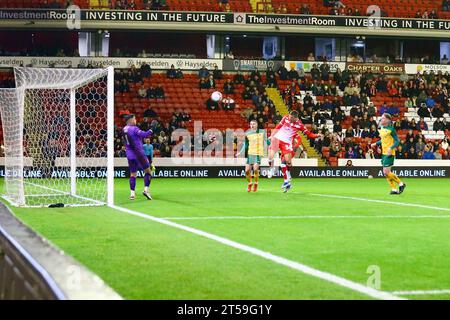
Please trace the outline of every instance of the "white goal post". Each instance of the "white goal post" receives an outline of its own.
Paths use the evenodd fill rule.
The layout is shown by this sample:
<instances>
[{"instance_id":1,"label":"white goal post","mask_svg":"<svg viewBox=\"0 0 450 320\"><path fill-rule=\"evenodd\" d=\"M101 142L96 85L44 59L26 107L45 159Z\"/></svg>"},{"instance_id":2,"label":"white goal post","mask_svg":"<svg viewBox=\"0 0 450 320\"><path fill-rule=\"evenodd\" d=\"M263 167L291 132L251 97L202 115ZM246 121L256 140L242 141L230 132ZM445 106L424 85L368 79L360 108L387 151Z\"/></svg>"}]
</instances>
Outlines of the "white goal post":
<instances>
[{"instance_id":1,"label":"white goal post","mask_svg":"<svg viewBox=\"0 0 450 320\"><path fill-rule=\"evenodd\" d=\"M71 206L113 205L114 199L114 71L112 67L105 69L68 69L46 68L14 68L16 89L0 89L0 109L5 157L4 186L3 197L14 206L38 207L60 204Z\"/></svg>"}]
</instances>

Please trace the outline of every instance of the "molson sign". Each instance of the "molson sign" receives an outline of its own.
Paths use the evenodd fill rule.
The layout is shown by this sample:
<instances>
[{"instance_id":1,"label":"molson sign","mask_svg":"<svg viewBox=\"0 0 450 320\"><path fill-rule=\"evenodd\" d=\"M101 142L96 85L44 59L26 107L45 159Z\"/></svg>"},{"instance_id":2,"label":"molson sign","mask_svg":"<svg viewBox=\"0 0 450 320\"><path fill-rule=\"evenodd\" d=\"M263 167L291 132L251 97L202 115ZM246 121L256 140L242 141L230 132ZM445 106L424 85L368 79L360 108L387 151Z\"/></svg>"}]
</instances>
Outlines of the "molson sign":
<instances>
[{"instance_id":1,"label":"molson sign","mask_svg":"<svg viewBox=\"0 0 450 320\"><path fill-rule=\"evenodd\" d=\"M409 74L414 74L426 72L428 73L432 71L437 74L439 71L443 73L448 72L450 73L450 65L436 64L407 64L405 65L406 73Z\"/></svg>"},{"instance_id":2,"label":"molson sign","mask_svg":"<svg viewBox=\"0 0 450 320\"><path fill-rule=\"evenodd\" d=\"M362 72L360 73L369 72L376 73L395 74L399 74L404 72L405 70L405 65L403 64L394 64L366 63L347 63L348 70L352 72Z\"/></svg>"}]
</instances>

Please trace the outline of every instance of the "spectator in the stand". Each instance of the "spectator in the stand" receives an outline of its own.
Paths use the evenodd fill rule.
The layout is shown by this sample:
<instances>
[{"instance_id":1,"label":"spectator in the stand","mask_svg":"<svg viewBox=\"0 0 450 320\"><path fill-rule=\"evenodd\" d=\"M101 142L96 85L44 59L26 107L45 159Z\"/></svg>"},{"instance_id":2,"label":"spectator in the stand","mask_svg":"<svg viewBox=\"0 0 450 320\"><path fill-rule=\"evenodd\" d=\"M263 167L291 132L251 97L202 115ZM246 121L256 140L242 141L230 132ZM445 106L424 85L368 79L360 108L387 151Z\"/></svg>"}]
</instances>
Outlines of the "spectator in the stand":
<instances>
[{"instance_id":1,"label":"spectator in the stand","mask_svg":"<svg viewBox=\"0 0 450 320\"><path fill-rule=\"evenodd\" d=\"M210 97L206 102L206 108L211 111L218 111L219 109L219 102L215 101L213 101Z\"/></svg>"},{"instance_id":2,"label":"spectator in the stand","mask_svg":"<svg viewBox=\"0 0 450 320\"><path fill-rule=\"evenodd\" d=\"M252 92L250 88L250 87L246 86L242 94L242 98L245 100L250 100L252 97Z\"/></svg>"},{"instance_id":3,"label":"spectator in the stand","mask_svg":"<svg viewBox=\"0 0 450 320\"><path fill-rule=\"evenodd\" d=\"M152 0L143 0L143 9L146 10L151 10Z\"/></svg>"},{"instance_id":4,"label":"spectator in the stand","mask_svg":"<svg viewBox=\"0 0 450 320\"><path fill-rule=\"evenodd\" d=\"M420 131L424 130L426 131L428 130L428 126L426 122L425 123L424 118L421 118L419 122L418 124L417 122L417 127L416 125L417 130L422 130Z\"/></svg>"},{"instance_id":5,"label":"spectator in the stand","mask_svg":"<svg viewBox=\"0 0 450 320\"><path fill-rule=\"evenodd\" d=\"M325 60L324 63L320 66L321 78L322 80L327 81L329 80L330 67L328 63Z\"/></svg>"},{"instance_id":6,"label":"spectator in the stand","mask_svg":"<svg viewBox=\"0 0 450 320\"><path fill-rule=\"evenodd\" d=\"M233 78L233 80L234 84L240 85L238 84L243 84L245 79L241 72L239 71L238 71Z\"/></svg>"},{"instance_id":7,"label":"spectator in the stand","mask_svg":"<svg viewBox=\"0 0 450 320\"><path fill-rule=\"evenodd\" d=\"M442 6L442 10L445 11L450 11L450 0L443 0Z\"/></svg>"},{"instance_id":8,"label":"spectator in the stand","mask_svg":"<svg viewBox=\"0 0 450 320\"><path fill-rule=\"evenodd\" d=\"M431 115L435 118L439 118L443 117L444 113L440 107L441 106L437 105L431 110Z\"/></svg>"},{"instance_id":9,"label":"spectator in the stand","mask_svg":"<svg viewBox=\"0 0 450 320\"><path fill-rule=\"evenodd\" d=\"M300 85L303 80L304 82L306 78L306 74L303 68L299 68L298 73L299 79L298 77L299 85Z\"/></svg>"},{"instance_id":10,"label":"spectator in the stand","mask_svg":"<svg viewBox=\"0 0 450 320\"><path fill-rule=\"evenodd\" d=\"M267 87L272 88L277 88L277 81L275 75L272 75L271 73L267 79Z\"/></svg>"},{"instance_id":11,"label":"spectator in the stand","mask_svg":"<svg viewBox=\"0 0 450 320\"><path fill-rule=\"evenodd\" d=\"M336 121L334 125L333 126L333 132L336 133L338 132L342 132L343 129L341 125L340 121Z\"/></svg>"},{"instance_id":12,"label":"spectator in the stand","mask_svg":"<svg viewBox=\"0 0 450 320\"><path fill-rule=\"evenodd\" d=\"M232 98L228 97L225 97L222 101L222 109L226 111L234 110L236 106L235 102Z\"/></svg>"},{"instance_id":13,"label":"spectator in the stand","mask_svg":"<svg viewBox=\"0 0 450 320\"><path fill-rule=\"evenodd\" d=\"M300 14L309 15L311 14L311 11L308 5L306 4L302 4L299 10Z\"/></svg>"},{"instance_id":14,"label":"spectator in the stand","mask_svg":"<svg viewBox=\"0 0 450 320\"><path fill-rule=\"evenodd\" d=\"M281 5L277 8L276 13L283 14L287 14L288 12L287 6L284 4Z\"/></svg>"},{"instance_id":15,"label":"spectator in the stand","mask_svg":"<svg viewBox=\"0 0 450 320\"><path fill-rule=\"evenodd\" d=\"M141 74L144 78L148 78L151 77L151 69L150 65L144 62L141 66L140 69Z\"/></svg>"},{"instance_id":16,"label":"spectator in the stand","mask_svg":"<svg viewBox=\"0 0 450 320\"><path fill-rule=\"evenodd\" d=\"M130 89L128 83L126 79L123 79L120 84L118 92L119 91L121 93L125 93L130 91Z\"/></svg>"},{"instance_id":17,"label":"spectator in the stand","mask_svg":"<svg viewBox=\"0 0 450 320\"><path fill-rule=\"evenodd\" d=\"M208 69L204 66L202 66L202 67L199 71L199 78L205 78L209 77L210 74Z\"/></svg>"},{"instance_id":18,"label":"spectator in the stand","mask_svg":"<svg viewBox=\"0 0 450 320\"><path fill-rule=\"evenodd\" d=\"M240 113L241 117L245 118L248 122L249 121L249 117L251 116L253 112L253 108L247 107L249 108L246 108Z\"/></svg>"},{"instance_id":19,"label":"spectator in the stand","mask_svg":"<svg viewBox=\"0 0 450 320\"><path fill-rule=\"evenodd\" d=\"M146 98L147 96L147 89L142 85L138 90L138 96L141 98Z\"/></svg>"},{"instance_id":20,"label":"spectator in the stand","mask_svg":"<svg viewBox=\"0 0 450 320\"><path fill-rule=\"evenodd\" d=\"M425 101L426 106L431 109L432 108L434 107L436 102L435 101L431 96L428 96L426 100Z\"/></svg>"},{"instance_id":21,"label":"spectator in the stand","mask_svg":"<svg viewBox=\"0 0 450 320\"><path fill-rule=\"evenodd\" d=\"M321 71L320 70L317 66L317 64L313 64L313 65L310 71L311 75L311 78L314 80L320 80L321 75Z\"/></svg>"},{"instance_id":22,"label":"spectator in the stand","mask_svg":"<svg viewBox=\"0 0 450 320\"><path fill-rule=\"evenodd\" d=\"M340 122L344 120L345 118L345 116L342 111L339 107L335 107L332 112L331 114L331 118L333 121L334 122Z\"/></svg>"},{"instance_id":23,"label":"spectator in the stand","mask_svg":"<svg viewBox=\"0 0 450 320\"><path fill-rule=\"evenodd\" d=\"M299 77L298 72L293 68L295 67L291 67L291 69L288 73L288 79L293 80L297 80Z\"/></svg>"},{"instance_id":24,"label":"spectator in the stand","mask_svg":"<svg viewBox=\"0 0 450 320\"><path fill-rule=\"evenodd\" d=\"M438 16L435 10L436 9L432 9L428 16L429 19L438 19Z\"/></svg>"},{"instance_id":25,"label":"spectator in the stand","mask_svg":"<svg viewBox=\"0 0 450 320\"><path fill-rule=\"evenodd\" d=\"M276 76L276 74L272 67L268 67L268 69L266 71L266 78L269 78L271 75Z\"/></svg>"},{"instance_id":26,"label":"spectator in the stand","mask_svg":"<svg viewBox=\"0 0 450 320\"><path fill-rule=\"evenodd\" d=\"M422 157L422 159L427 160L434 160L435 158L435 156L432 150L427 146L424 151Z\"/></svg>"},{"instance_id":27,"label":"spectator in the stand","mask_svg":"<svg viewBox=\"0 0 450 320\"><path fill-rule=\"evenodd\" d=\"M369 105L367 109L368 115L369 118L375 116L376 116L376 112L377 112L376 108L372 102L370 103L369 104Z\"/></svg>"},{"instance_id":28,"label":"spectator in the stand","mask_svg":"<svg viewBox=\"0 0 450 320\"><path fill-rule=\"evenodd\" d=\"M234 92L234 86L230 79L227 79L224 84L223 88L223 92L226 94L233 94Z\"/></svg>"},{"instance_id":29,"label":"spectator in the stand","mask_svg":"<svg viewBox=\"0 0 450 320\"><path fill-rule=\"evenodd\" d=\"M399 111L400 112L396 102L395 102L388 108L387 113L391 114L393 117L397 117L399 115Z\"/></svg>"},{"instance_id":30,"label":"spectator in the stand","mask_svg":"<svg viewBox=\"0 0 450 320\"><path fill-rule=\"evenodd\" d=\"M289 75L288 71L284 65L283 65L278 69L277 73L281 81L282 80L287 80L288 78L288 73Z\"/></svg>"},{"instance_id":31,"label":"spectator in the stand","mask_svg":"<svg viewBox=\"0 0 450 320\"><path fill-rule=\"evenodd\" d=\"M405 100L404 106L407 108L411 108L415 107L414 103L412 99L413 98L408 97L410 98L407 98L407 100Z\"/></svg>"},{"instance_id":32,"label":"spectator in the stand","mask_svg":"<svg viewBox=\"0 0 450 320\"><path fill-rule=\"evenodd\" d=\"M441 64L448 64L449 60L448 61L447 55L444 54L444 55L441 60Z\"/></svg>"},{"instance_id":33,"label":"spectator in the stand","mask_svg":"<svg viewBox=\"0 0 450 320\"><path fill-rule=\"evenodd\" d=\"M307 61L315 61L315 58L313 53L309 53L307 59Z\"/></svg>"},{"instance_id":34,"label":"spectator in the stand","mask_svg":"<svg viewBox=\"0 0 450 320\"><path fill-rule=\"evenodd\" d=\"M282 119L282 117L279 111L276 111L275 115L272 118L272 122L275 124L279 123Z\"/></svg>"},{"instance_id":35,"label":"spectator in the stand","mask_svg":"<svg viewBox=\"0 0 450 320\"><path fill-rule=\"evenodd\" d=\"M347 153L346 151L345 157L349 159L353 159L357 158L357 156L352 147L349 147Z\"/></svg>"},{"instance_id":36,"label":"spectator in the stand","mask_svg":"<svg viewBox=\"0 0 450 320\"><path fill-rule=\"evenodd\" d=\"M143 115L145 120L145 118L155 118L159 116L157 114L153 109L149 108L145 110Z\"/></svg>"},{"instance_id":37,"label":"spectator in the stand","mask_svg":"<svg viewBox=\"0 0 450 320\"><path fill-rule=\"evenodd\" d=\"M160 10L163 6L163 5L160 0L153 0L150 8L152 9L150 10Z\"/></svg>"},{"instance_id":38,"label":"spectator in the stand","mask_svg":"<svg viewBox=\"0 0 450 320\"><path fill-rule=\"evenodd\" d=\"M175 79L176 78L176 74L177 72L174 65L172 64L170 69L168 70L167 70L166 74L167 78L171 79Z\"/></svg>"},{"instance_id":39,"label":"spectator in the stand","mask_svg":"<svg viewBox=\"0 0 450 320\"><path fill-rule=\"evenodd\" d=\"M436 131L444 131L446 126L442 119L440 118L436 120L433 125L433 130Z\"/></svg>"},{"instance_id":40,"label":"spectator in the stand","mask_svg":"<svg viewBox=\"0 0 450 320\"><path fill-rule=\"evenodd\" d=\"M327 110L330 111L333 109L333 106L331 102L327 99L325 99L325 100L321 107L322 107L323 110Z\"/></svg>"},{"instance_id":41,"label":"spectator in the stand","mask_svg":"<svg viewBox=\"0 0 450 320\"><path fill-rule=\"evenodd\" d=\"M417 114L418 112L419 117L423 118L428 117L430 117L430 113L428 109L425 104L426 103L422 103L418 109Z\"/></svg>"},{"instance_id":42,"label":"spectator in the stand","mask_svg":"<svg viewBox=\"0 0 450 320\"><path fill-rule=\"evenodd\" d=\"M205 78L201 78L199 82L199 88L202 89L208 89L208 87L207 82Z\"/></svg>"},{"instance_id":43,"label":"spectator in the stand","mask_svg":"<svg viewBox=\"0 0 450 320\"><path fill-rule=\"evenodd\" d=\"M213 75L210 75L206 82L206 88L209 89L214 88L216 87L216 83L214 78Z\"/></svg>"},{"instance_id":44,"label":"spectator in the stand","mask_svg":"<svg viewBox=\"0 0 450 320\"><path fill-rule=\"evenodd\" d=\"M184 78L184 75L181 69L179 67L176 71L175 77L176 79L180 79Z\"/></svg>"},{"instance_id":45,"label":"spectator in the stand","mask_svg":"<svg viewBox=\"0 0 450 320\"><path fill-rule=\"evenodd\" d=\"M157 99L163 99L165 98L165 94L164 90L162 86L157 86L155 89L155 95Z\"/></svg>"},{"instance_id":46,"label":"spectator in the stand","mask_svg":"<svg viewBox=\"0 0 450 320\"><path fill-rule=\"evenodd\" d=\"M222 70L219 69L217 65L216 65L213 71L213 79L218 80L223 78Z\"/></svg>"},{"instance_id":47,"label":"spectator in the stand","mask_svg":"<svg viewBox=\"0 0 450 320\"><path fill-rule=\"evenodd\" d=\"M147 97L148 99L152 99L156 98L156 92L154 87L152 86L150 86L147 90Z\"/></svg>"},{"instance_id":48,"label":"spectator in the stand","mask_svg":"<svg viewBox=\"0 0 450 320\"><path fill-rule=\"evenodd\" d=\"M425 150L426 145L425 144L421 138L419 141L417 141L414 147L414 149L415 149L417 153L423 153Z\"/></svg>"},{"instance_id":49,"label":"spectator in the stand","mask_svg":"<svg viewBox=\"0 0 450 320\"><path fill-rule=\"evenodd\" d=\"M448 142L448 138L446 136L442 141L440 146L443 150L447 150L449 147L450 146Z\"/></svg>"}]
</instances>

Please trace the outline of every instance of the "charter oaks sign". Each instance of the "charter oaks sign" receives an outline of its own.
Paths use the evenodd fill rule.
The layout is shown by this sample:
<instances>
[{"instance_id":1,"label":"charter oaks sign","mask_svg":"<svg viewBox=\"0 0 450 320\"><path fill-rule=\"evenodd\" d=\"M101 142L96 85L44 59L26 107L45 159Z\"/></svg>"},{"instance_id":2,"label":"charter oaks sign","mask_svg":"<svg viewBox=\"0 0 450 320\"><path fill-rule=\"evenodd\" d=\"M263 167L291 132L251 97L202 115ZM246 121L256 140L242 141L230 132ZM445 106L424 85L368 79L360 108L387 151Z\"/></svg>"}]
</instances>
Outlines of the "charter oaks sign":
<instances>
[{"instance_id":1,"label":"charter oaks sign","mask_svg":"<svg viewBox=\"0 0 450 320\"><path fill-rule=\"evenodd\" d=\"M115 68L128 68L134 65L138 68L145 63L149 65L153 69L167 70L173 65L177 68L185 70L197 70L204 66L209 69L213 69L216 65L219 69L223 69L223 60L219 59L185 59L181 58L177 59L165 58L112 58L100 57L96 58L80 57L0 57L0 67L13 67L30 65L34 67L56 67L60 68L75 67L86 67L90 66L95 67L105 67L112 66Z\"/></svg>"},{"instance_id":2,"label":"charter oaks sign","mask_svg":"<svg viewBox=\"0 0 450 320\"><path fill-rule=\"evenodd\" d=\"M135 22L138 29L139 23L158 22L175 24L180 23L256 25L295 26L326 27L367 28L380 29L438 30L450 30L450 20L433 20L390 18L362 17L293 15L267 14L239 13L201 12L146 11L98 10L82 10L78 12L55 9L36 9L32 10L0 9L0 20L51 21L64 21L76 19L78 15L81 22ZM141 28L147 28L144 24Z\"/></svg>"},{"instance_id":3,"label":"charter oaks sign","mask_svg":"<svg viewBox=\"0 0 450 320\"><path fill-rule=\"evenodd\" d=\"M405 70L405 65L403 64L391 64L369 63L355 63L349 62L351 63L347 63L348 70L351 72L358 72L362 73L369 72L373 73L396 74L400 74L404 72Z\"/></svg>"}]
</instances>

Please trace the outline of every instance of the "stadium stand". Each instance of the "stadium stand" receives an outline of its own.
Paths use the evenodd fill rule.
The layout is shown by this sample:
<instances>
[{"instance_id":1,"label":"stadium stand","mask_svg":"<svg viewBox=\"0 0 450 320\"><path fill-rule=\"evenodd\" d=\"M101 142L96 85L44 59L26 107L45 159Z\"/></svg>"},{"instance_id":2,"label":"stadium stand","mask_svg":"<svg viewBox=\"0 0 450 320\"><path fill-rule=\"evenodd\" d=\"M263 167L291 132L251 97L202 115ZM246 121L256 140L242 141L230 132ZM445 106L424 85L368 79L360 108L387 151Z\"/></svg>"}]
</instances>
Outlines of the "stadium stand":
<instances>
[{"instance_id":1,"label":"stadium stand","mask_svg":"<svg viewBox=\"0 0 450 320\"><path fill-rule=\"evenodd\" d=\"M401 143L401 150L396 157L418 159L424 156L425 147L432 149L437 158L450 159L447 141L450 135L449 96L447 91L450 75L441 73L410 77L404 82L398 77L383 77L378 75L341 73L329 75L329 81L313 80L311 73L307 73L299 81L293 72L290 80L272 71L260 74L256 71L240 75L234 73L208 72L199 77L199 73L182 72L179 77L171 77L169 72L152 72L144 76L135 68L125 70L116 70L115 102L116 110L115 120L118 125L116 133L116 156L123 156L120 132L121 116L126 113L135 113L141 126L154 128L156 133L152 140L157 156L169 156L171 146L175 143L169 139L171 132L179 127L193 131L195 121L202 121L203 130L215 128L220 130L246 128L248 119L255 119L269 130L289 110L298 110L302 120L314 133L320 131L325 134L325 139L317 141L302 141L309 157L314 155L311 148L329 164L336 167L338 158L379 157L370 152L368 146L378 135L376 129L379 118L383 112L392 113ZM206 103L211 93L216 90L224 92L224 97L233 99L235 106L226 110L221 103L218 110L208 111ZM0 80L3 87L14 86L11 72L0 72ZM201 84L210 80L209 76L214 79L214 87L200 89ZM226 92L225 84L232 84ZM158 95L157 88L163 88ZM355 89L356 94L349 94Z\"/></svg>"}]
</instances>

